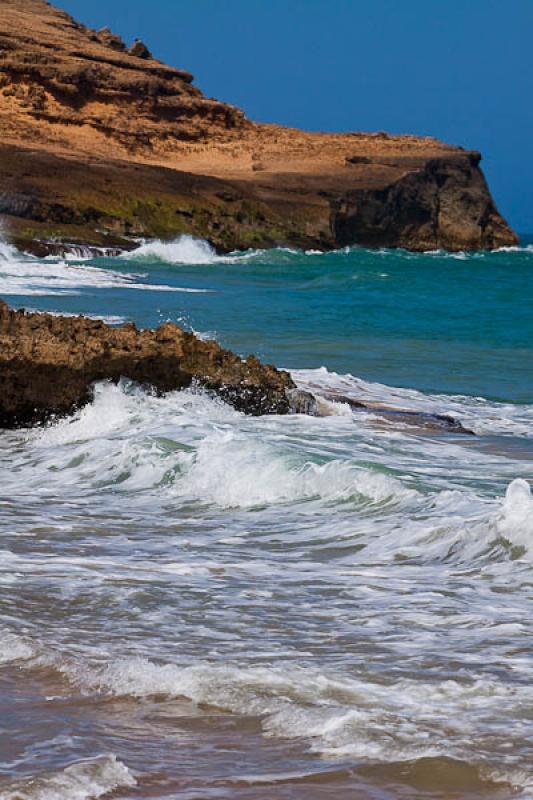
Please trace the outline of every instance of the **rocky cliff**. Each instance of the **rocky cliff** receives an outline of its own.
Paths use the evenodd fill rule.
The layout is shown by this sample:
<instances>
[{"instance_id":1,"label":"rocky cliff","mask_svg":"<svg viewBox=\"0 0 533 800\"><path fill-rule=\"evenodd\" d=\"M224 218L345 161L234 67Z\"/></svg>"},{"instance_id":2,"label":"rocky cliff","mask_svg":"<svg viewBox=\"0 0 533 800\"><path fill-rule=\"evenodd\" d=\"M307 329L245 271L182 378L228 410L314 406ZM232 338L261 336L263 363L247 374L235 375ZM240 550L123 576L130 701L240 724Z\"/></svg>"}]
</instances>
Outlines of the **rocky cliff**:
<instances>
[{"instance_id":1,"label":"rocky cliff","mask_svg":"<svg viewBox=\"0 0 533 800\"><path fill-rule=\"evenodd\" d=\"M452 147L430 138L376 134L318 134L251 122L235 107L205 97L193 84L191 74L159 63L141 41L129 47L110 30L93 31L43 0L1 0L0 17L0 212L16 244L32 249L52 249L62 242L130 246L134 237L171 237L188 232L207 238L220 250L282 244L326 248L352 244L430 249L488 249L516 243L516 237L496 209L479 166L480 154Z\"/></svg>"}]
</instances>

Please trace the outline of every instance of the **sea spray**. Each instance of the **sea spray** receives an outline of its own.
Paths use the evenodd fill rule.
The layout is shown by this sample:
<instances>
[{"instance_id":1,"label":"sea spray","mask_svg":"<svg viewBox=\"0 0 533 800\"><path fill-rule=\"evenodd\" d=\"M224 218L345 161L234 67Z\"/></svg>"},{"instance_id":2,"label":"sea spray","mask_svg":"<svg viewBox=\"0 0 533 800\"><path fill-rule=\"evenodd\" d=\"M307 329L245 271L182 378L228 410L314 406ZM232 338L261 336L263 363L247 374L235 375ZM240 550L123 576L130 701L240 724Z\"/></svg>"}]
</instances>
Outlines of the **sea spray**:
<instances>
[{"instance_id":1,"label":"sea spray","mask_svg":"<svg viewBox=\"0 0 533 800\"><path fill-rule=\"evenodd\" d=\"M192 264L199 265L217 263L217 255L214 249L206 241L187 235L183 235L174 241L164 242L159 240L147 241L131 251L123 254L123 259L145 262L162 262L170 264Z\"/></svg>"},{"instance_id":2,"label":"sea spray","mask_svg":"<svg viewBox=\"0 0 533 800\"><path fill-rule=\"evenodd\" d=\"M10 784L5 788L0 787L0 800L68 800L95 800L104 796L119 788L136 786L136 781L125 765L118 760L115 755L104 755L69 765L62 770L43 774L38 777L18 780Z\"/></svg>"},{"instance_id":3,"label":"sea spray","mask_svg":"<svg viewBox=\"0 0 533 800\"><path fill-rule=\"evenodd\" d=\"M5 234L0 224L0 264L7 262L11 262L16 260L17 258L21 258L21 254L9 243Z\"/></svg>"}]
</instances>

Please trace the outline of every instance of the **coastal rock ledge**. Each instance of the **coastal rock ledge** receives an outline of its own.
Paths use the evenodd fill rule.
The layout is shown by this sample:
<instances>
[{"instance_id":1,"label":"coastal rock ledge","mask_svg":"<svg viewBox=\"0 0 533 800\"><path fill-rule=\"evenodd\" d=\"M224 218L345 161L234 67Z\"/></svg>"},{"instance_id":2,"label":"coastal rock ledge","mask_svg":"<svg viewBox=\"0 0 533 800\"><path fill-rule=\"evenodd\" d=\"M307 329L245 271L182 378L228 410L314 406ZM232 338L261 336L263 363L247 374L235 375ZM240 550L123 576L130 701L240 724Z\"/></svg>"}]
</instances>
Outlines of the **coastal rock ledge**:
<instances>
[{"instance_id":1,"label":"coastal rock ledge","mask_svg":"<svg viewBox=\"0 0 533 800\"><path fill-rule=\"evenodd\" d=\"M338 134L310 132L251 121L235 106L206 97L193 83L192 74L160 63L141 40L129 47L109 29L93 30L44 0L0 0L0 220L15 246L39 254L59 251L64 244L131 249L139 238L171 239L186 233L208 240L218 251L283 246L328 250L350 245L406 248L412 250L489 250L518 243L517 237L498 212L480 168L480 154L424 136L358 132Z\"/></svg>"},{"instance_id":2,"label":"coastal rock ledge","mask_svg":"<svg viewBox=\"0 0 533 800\"><path fill-rule=\"evenodd\" d=\"M13 428L42 422L56 415L68 414L90 401L94 382L104 380L116 382L125 377L161 393L195 386L219 396L238 410L254 415L273 413L289 413L299 401L299 395L289 374L262 363L252 356L244 360L212 341L204 341L168 322L153 330L140 330L131 322L115 329L101 321L80 317L61 317L44 313L28 313L23 310L14 311L0 300L0 427Z\"/></svg>"}]
</instances>

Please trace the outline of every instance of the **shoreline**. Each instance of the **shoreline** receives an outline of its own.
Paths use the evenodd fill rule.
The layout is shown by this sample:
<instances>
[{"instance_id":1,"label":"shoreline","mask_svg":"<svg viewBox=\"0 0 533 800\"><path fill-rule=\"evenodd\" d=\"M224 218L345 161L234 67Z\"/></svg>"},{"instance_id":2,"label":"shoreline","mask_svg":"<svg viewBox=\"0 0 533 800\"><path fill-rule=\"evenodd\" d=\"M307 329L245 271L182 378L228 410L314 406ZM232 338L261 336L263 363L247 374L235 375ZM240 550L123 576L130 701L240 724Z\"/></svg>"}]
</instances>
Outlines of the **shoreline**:
<instances>
[{"instance_id":1,"label":"shoreline","mask_svg":"<svg viewBox=\"0 0 533 800\"><path fill-rule=\"evenodd\" d=\"M223 257L228 256L241 257L251 253L284 250L299 252L303 255L310 253L323 255L339 253L343 253L348 250L376 252L385 251L418 255L447 255L452 256L493 254L533 249L533 235L523 233L517 235L517 243L489 249L459 250L436 249L414 250L399 246L385 247L380 246L368 247L357 244L322 249L313 247L306 248L282 244L271 244L265 247L221 248L207 238L186 233L179 234L168 239L140 237L127 240L120 240L120 244L95 244L88 240L75 241L59 239L21 238L16 235L6 236L7 232L5 225L0 228L0 232L3 236L0 243L13 248L22 256L38 258L70 258L82 261L97 258L117 258L134 254L141 247L161 246L166 247L177 245L184 241L189 241L211 249L214 257Z\"/></svg>"}]
</instances>

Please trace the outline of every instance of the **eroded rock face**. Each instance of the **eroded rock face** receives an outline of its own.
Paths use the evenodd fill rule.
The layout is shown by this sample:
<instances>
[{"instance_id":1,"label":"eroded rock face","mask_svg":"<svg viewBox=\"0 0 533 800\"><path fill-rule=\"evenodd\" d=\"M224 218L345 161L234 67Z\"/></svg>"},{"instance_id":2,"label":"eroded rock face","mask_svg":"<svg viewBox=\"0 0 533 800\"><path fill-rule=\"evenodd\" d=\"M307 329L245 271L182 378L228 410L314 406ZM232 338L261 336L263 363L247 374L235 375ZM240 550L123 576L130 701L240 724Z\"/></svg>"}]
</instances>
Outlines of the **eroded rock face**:
<instances>
[{"instance_id":1,"label":"eroded rock face","mask_svg":"<svg viewBox=\"0 0 533 800\"><path fill-rule=\"evenodd\" d=\"M203 96L189 73L160 63L140 39L129 47L109 29L94 31L43 0L0 0L0 213L15 244L26 248L36 239L42 252L47 242L129 247L133 237L171 238L187 232L207 239L219 250L285 245L329 249L351 244L429 249L488 249L517 243L517 237L498 213L479 166L480 154L447 145L431 137L391 136L384 133L322 134L253 123L238 108Z\"/></svg>"},{"instance_id":2,"label":"eroded rock face","mask_svg":"<svg viewBox=\"0 0 533 800\"><path fill-rule=\"evenodd\" d=\"M42 0L2 0L0 7L0 132L10 137L17 133L20 141L43 143L50 146L85 149L86 153L128 152L151 147L152 141L175 140L194 140L246 124L243 113L230 105L206 98L193 86L191 73L169 67L154 59L146 46L137 40L128 51L122 39L107 28L95 31L77 22L67 14Z\"/></svg>"},{"instance_id":3,"label":"eroded rock face","mask_svg":"<svg viewBox=\"0 0 533 800\"><path fill-rule=\"evenodd\" d=\"M101 322L81 317L71 318L12 310L0 300L0 427L14 427L40 422L54 415L70 413L90 400L93 382L100 380L118 381L123 376L162 393L197 385L215 394L238 409L250 414L287 413L291 410L291 397L295 388L289 374L262 363L252 356L244 360L213 342L204 342L169 322L154 330L139 330L131 323L115 329Z\"/></svg>"},{"instance_id":4,"label":"eroded rock face","mask_svg":"<svg viewBox=\"0 0 533 800\"><path fill-rule=\"evenodd\" d=\"M379 191L363 188L353 190L346 193L334 218L335 236L340 245L356 242L369 247L401 247L412 250L457 249L474 250L493 249L507 245L511 239L516 243L516 239L494 205L483 175L479 168L480 154L473 152L446 158L434 158Z\"/></svg>"}]
</instances>

